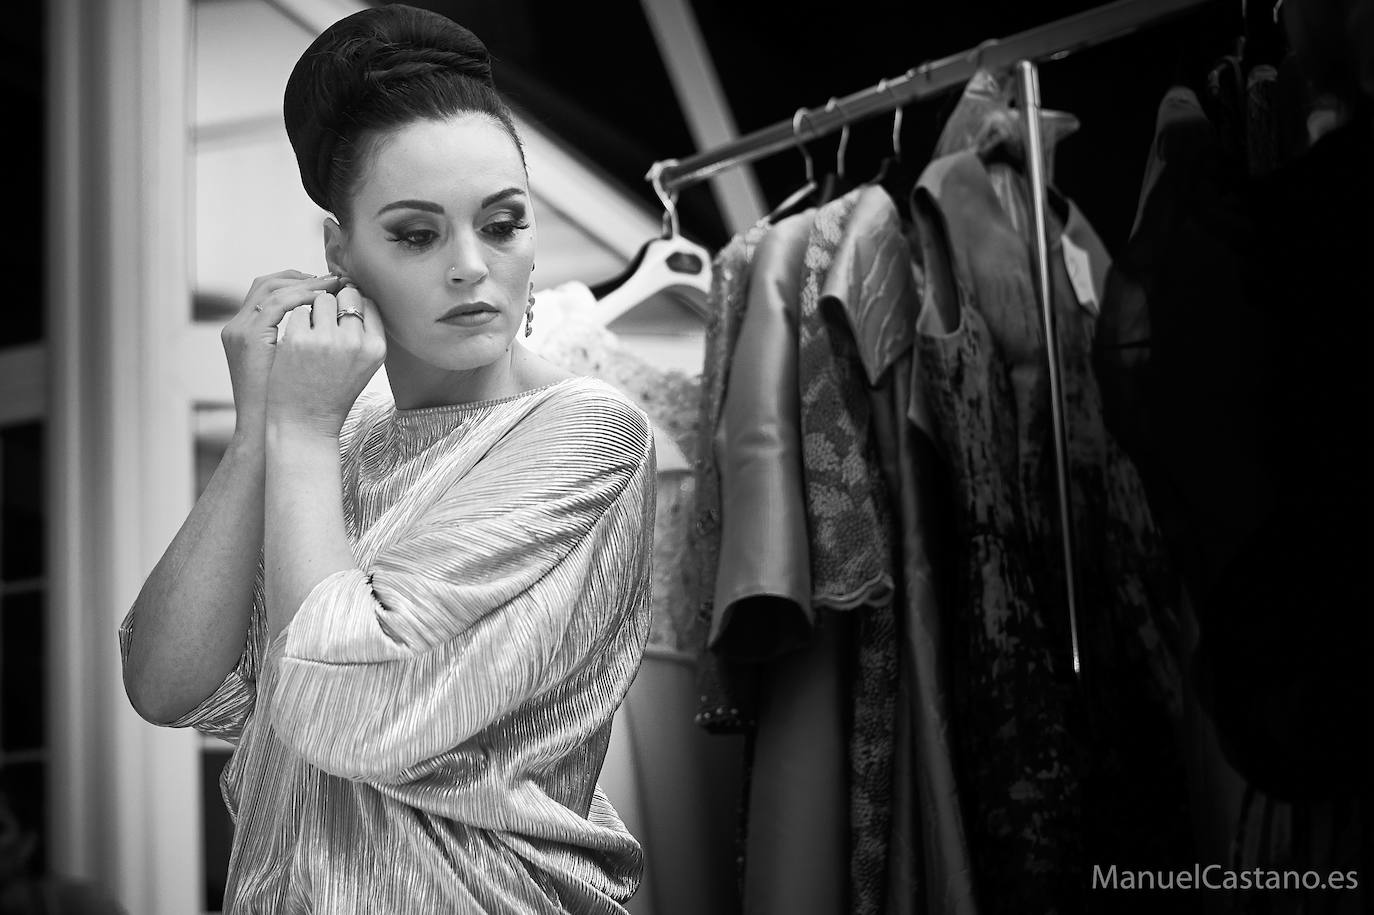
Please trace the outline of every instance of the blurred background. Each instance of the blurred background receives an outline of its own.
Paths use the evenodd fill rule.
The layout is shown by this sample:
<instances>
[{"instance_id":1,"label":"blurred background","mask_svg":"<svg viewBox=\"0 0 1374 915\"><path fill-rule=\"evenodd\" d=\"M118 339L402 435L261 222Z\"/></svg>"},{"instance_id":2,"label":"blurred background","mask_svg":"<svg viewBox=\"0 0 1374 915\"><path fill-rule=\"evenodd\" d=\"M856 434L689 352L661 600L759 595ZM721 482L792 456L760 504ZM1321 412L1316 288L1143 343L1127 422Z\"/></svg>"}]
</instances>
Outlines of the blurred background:
<instances>
[{"instance_id":1,"label":"blurred background","mask_svg":"<svg viewBox=\"0 0 1374 915\"><path fill-rule=\"evenodd\" d=\"M230 748L212 739L146 726L129 708L120 683L115 628L214 468L233 428L232 400L217 333L256 276L287 268L323 273L320 213L302 192L279 115L282 89L297 56L320 30L363 4L346 0L32 0L7 5L0 69L12 122L2 153L8 228L0 252L10 302L0 320L0 777L12 811L1 842L29 872L89 879L135 913L214 912L220 908L229 830L216 782ZM497 58L497 80L517 111L527 145L540 234L539 285L614 277L659 228L661 206L643 177L653 161L686 155L898 75L917 65L1094 5L1090 0L803 3L778 0L604 0L595 4L499 0L420 1L477 31ZM1173 80L1200 72L1235 40L1240 4L1217 1L1172 23L1042 67L1044 102L1079 115L1083 129L1057 152L1059 182L1113 248L1130 228L1159 99ZM713 251L803 183L802 157L788 152L683 192L683 232ZM956 95L908 108L901 143L914 162L927 154ZM847 155L852 172L875 172L891 144L891 120L856 126ZM834 139L812 144L818 163L835 156ZM32 836L32 848L19 856L15 835Z\"/></svg>"}]
</instances>

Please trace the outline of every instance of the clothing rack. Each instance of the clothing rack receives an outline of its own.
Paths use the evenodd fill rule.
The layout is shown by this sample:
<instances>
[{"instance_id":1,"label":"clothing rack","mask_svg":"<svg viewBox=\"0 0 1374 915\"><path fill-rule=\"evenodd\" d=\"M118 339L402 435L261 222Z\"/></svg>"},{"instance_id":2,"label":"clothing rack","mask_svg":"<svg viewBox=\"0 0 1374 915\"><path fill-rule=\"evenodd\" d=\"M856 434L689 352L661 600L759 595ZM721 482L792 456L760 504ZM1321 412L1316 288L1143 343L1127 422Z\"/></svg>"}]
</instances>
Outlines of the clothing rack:
<instances>
[{"instance_id":1,"label":"clothing rack","mask_svg":"<svg viewBox=\"0 0 1374 915\"><path fill-rule=\"evenodd\" d=\"M1048 182L1040 120L1041 105L1036 61L1059 59L1073 52L1118 38L1201 5L1211 0L1122 0L1065 18L1002 40L991 40L965 53L923 64L898 77L813 110L800 109L793 118L682 160L656 161L647 175L664 204L667 216L676 217L674 203L678 190L721 172L826 135L853 122L893 110L965 83L981 68L997 70L1015 66L1024 125L1033 214L1032 265L1046 348L1066 605L1070 637L1070 665L1074 676L1081 684L1083 675L1078 630L1078 580L1068 464L1068 433L1062 381L1062 365L1053 296L1047 202Z\"/></svg>"},{"instance_id":2,"label":"clothing rack","mask_svg":"<svg viewBox=\"0 0 1374 915\"><path fill-rule=\"evenodd\" d=\"M880 115L966 83L981 68L998 70L1013 67L1022 61L1057 60L1071 53L1119 38L1145 27L1157 24L1214 0L1120 0L1001 39L993 39L962 53L918 65L902 75L844 97L827 106L800 110L794 117L685 158L657 161L645 178L670 195L724 171L796 147L798 143L818 139L855 122Z\"/></svg>"}]
</instances>

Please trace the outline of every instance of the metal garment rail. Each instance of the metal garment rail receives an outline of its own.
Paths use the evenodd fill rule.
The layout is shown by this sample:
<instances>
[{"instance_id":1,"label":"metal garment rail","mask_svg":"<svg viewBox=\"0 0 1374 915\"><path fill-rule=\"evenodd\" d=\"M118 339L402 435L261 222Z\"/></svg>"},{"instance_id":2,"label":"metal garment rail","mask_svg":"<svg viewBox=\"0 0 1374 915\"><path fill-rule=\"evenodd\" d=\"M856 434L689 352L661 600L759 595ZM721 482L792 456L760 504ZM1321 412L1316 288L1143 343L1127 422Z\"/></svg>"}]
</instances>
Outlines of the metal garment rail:
<instances>
[{"instance_id":1,"label":"metal garment rail","mask_svg":"<svg viewBox=\"0 0 1374 915\"><path fill-rule=\"evenodd\" d=\"M1027 59L1016 66L1026 139L1026 156L1031 186L1033 243L1035 289L1041 313L1050 391L1057 491L1066 600L1069 623L1071 668L1076 679L1083 676L1078 627L1078 581L1068 454L1068 430L1062 378L1062 365L1053 293L1048 226L1047 177L1041 119L1041 103L1037 66Z\"/></svg>"},{"instance_id":2,"label":"metal garment rail","mask_svg":"<svg viewBox=\"0 0 1374 915\"><path fill-rule=\"evenodd\" d=\"M1033 221L1032 247L1035 290L1041 312L1050 390L1058 509L1073 677L1081 681L1083 675L1079 634L1079 591L1068 454L1068 430L1050 258L1047 187L1037 60L1059 59L1076 50L1110 41L1198 6L1210 0L1121 0L1115 3L1059 20L1005 39L989 41L964 54L920 65L902 76L814 110L800 109L792 120L753 133L687 159L655 162L648 175L669 211L679 190L723 171L828 134L858 120L882 114L967 82L979 69L1016 67L1026 140L1026 155L1031 188Z\"/></svg>"},{"instance_id":3,"label":"metal garment rail","mask_svg":"<svg viewBox=\"0 0 1374 915\"><path fill-rule=\"evenodd\" d=\"M694 155L655 163L650 176L656 174L663 191L672 194L724 171L794 147L800 142L818 139L852 123L885 113L966 83L977 70L984 67L997 70L1014 67L1022 61L1041 61L1061 58L1073 52L1112 40L1216 0L1120 0L1001 39L993 39L965 52L918 65L902 75L837 100L831 105L798 111L796 116Z\"/></svg>"}]
</instances>

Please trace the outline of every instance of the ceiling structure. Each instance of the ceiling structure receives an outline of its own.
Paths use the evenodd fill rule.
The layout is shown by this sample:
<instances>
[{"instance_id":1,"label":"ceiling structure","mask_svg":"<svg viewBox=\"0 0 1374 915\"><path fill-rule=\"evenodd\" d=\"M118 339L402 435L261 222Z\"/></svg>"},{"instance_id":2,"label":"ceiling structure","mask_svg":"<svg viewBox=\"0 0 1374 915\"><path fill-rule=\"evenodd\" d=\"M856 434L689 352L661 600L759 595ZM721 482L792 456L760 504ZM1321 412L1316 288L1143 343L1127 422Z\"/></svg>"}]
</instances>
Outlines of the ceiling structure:
<instances>
[{"instance_id":1,"label":"ceiling structure","mask_svg":"<svg viewBox=\"0 0 1374 915\"><path fill-rule=\"evenodd\" d=\"M934 3L882 0L846 4L776 0L604 0L590 5L527 0L410 0L411 4L437 10L475 30L496 57L497 82L515 105L649 205L658 204L643 176L653 161L698 151L645 9L681 6L692 12L735 124L744 133L790 119L799 106L816 107L918 65L1098 5L1094 0L968 0ZM1218 1L1175 21L1041 67L1045 106L1076 113L1083 127L1056 155L1060 189L1073 196L1110 246L1123 241L1132 219L1159 100L1174 81L1199 83L1216 57L1231 52L1241 28L1240 3ZM710 247L721 245L731 235L731 222L707 187L685 190L680 206L684 231ZM910 107L903 121L903 150L909 160L928 156L954 97ZM851 173L873 173L891 144L891 120L856 126L846 156ZM803 182L803 159L782 153L752 167L764 200L774 205ZM811 145L819 169L833 160L839 139L826 138Z\"/></svg>"},{"instance_id":2,"label":"ceiling structure","mask_svg":"<svg viewBox=\"0 0 1374 915\"><path fill-rule=\"evenodd\" d=\"M559 139L560 148L650 213L660 206L643 175L655 160L688 155L698 149L644 10L665 0L600 0L592 4L499 0L410 0L461 21L482 36L496 57L498 82L520 112ZM887 0L843 4L778 0L667 0L693 15L728 114L741 133L786 120L801 106L818 106L919 64L1096 5L1092 0L975 0L924 4ZM1045 105L1076 113L1083 128L1057 152L1057 184L1077 202L1112 248L1121 243L1129 230L1158 101L1173 81L1199 82L1213 59L1231 50L1240 29L1240 4L1220 0L1183 19L1041 67ZM0 78L25 124L41 123L43 103L42 4L19 4L0 40L5 50ZM5 321L6 339L36 339L41 330L41 271L23 267L42 263L44 233L37 223L30 228L13 227L1 255L17 299L31 304ZM5 144L3 180L18 213L42 220L44 148L40 142ZM685 233L714 249L732 234L732 221L705 185L686 190L679 205ZM802 182L802 157L780 153L749 168L764 205L776 204ZM952 98L911 107L906 111L902 139L908 162L929 154ZM890 120L856 127L847 156L851 173L872 171L890 146ZM811 145L819 167L833 160L837 141L830 137ZM324 9L337 0L280 0L279 7L314 3Z\"/></svg>"}]
</instances>

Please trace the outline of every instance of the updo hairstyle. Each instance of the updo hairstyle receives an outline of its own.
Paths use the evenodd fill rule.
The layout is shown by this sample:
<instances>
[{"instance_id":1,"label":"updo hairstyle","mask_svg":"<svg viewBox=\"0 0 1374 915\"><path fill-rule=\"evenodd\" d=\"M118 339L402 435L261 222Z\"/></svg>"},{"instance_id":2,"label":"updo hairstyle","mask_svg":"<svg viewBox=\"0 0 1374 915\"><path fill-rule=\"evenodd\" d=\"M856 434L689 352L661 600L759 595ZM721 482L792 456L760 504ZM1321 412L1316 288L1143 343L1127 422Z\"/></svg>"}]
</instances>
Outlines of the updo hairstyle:
<instances>
[{"instance_id":1,"label":"updo hairstyle","mask_svg":"<svg viewBox=\"0 0 1374 915\"><path fill-rule=\"evenodd\" d=\"M509 109L494 88L490 57L484 44L470 31L438 13L398 4L365 9L333 24L315 39L296 64L285 87L284 123L297 160L304 189L315 203L346 225L350 201L371 147L379 135L419 120L442 120L464 112L480 113L497 121L514 140L524 163L524 152Z\"/></svg>"}]
</instances>

